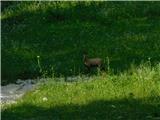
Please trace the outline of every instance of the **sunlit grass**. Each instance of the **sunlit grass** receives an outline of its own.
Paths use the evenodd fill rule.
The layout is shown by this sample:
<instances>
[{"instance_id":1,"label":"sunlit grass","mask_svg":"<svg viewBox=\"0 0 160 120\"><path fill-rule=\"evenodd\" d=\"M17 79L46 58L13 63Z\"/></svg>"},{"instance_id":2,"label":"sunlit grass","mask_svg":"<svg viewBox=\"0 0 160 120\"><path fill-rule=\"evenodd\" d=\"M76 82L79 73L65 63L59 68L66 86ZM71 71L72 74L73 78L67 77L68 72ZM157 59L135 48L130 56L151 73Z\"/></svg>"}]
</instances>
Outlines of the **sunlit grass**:
<instances>
[{"instance_id":1,"label":"sunlit grass","mask_svg":"<svg viewBox=\"0 0 160 120\"><path fill-rule=\"evenodd\" d=\"M73 118L82 119L83 115L90 116L88 119L95 118L104 119L107 117L110 119L114 119L120 116L126 119L140 119L139 117L141 116L141 120L144 119L144 120L149 116L156 119L159 115L158 111L160 110L159 106L160 104L160 64L158 64L152 68L147 65L141 65L141 67L135 68L130 71L116 75L104 73L102 75L90 77L84 80L85 77L80 75L77 79L80 79L76 82L67 82L63 81L55 82L57 78L51 78L46 82L39 85L36 89L32 91L27 93L24 97L15 104L8 106L4 111L2 108L2 119L9 120L15 118L18 114L20 120L23 120L27 118L33 118L36 120L42 117L45 119L68 119L73 116ZM114 117L109 115L115 113ZM124 115L127 111L128 116ZM86 106L89 106L83 109L80 109ZM43 117L43 114L47 115ZM41 113L42 111L46 113ZM97 113L101 112L101 114ZM54 116L51 115L54 114Z\"/></svg>"}]
</instances>

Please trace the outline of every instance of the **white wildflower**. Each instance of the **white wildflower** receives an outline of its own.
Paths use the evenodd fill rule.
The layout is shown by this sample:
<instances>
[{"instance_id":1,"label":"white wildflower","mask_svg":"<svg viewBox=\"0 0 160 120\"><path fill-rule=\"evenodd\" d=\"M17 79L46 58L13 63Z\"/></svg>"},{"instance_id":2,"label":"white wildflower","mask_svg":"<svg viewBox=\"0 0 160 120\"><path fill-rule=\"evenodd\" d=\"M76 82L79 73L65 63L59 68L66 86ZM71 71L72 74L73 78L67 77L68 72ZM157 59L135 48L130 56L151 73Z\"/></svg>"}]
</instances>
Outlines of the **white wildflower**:
<instances>
[{"instance_id":1,"label":"white wildflower","mask_svg":"<svg viewBox=\"0 0 160 120\"><path fill-rule=\"evenodd\" d=\"M47 101L48 100L47 97L43 97L43 101Z\"/></svg>"},{"instance_id":2,"label":"white wildflower","mask_svg":"<svg viewBox=\"0 0 160 120\"><path fill-rule=\"evenodd\" d=\"M112 108L116 108L116 106L115 105L111 105Z\"/></svg>"}]
</instances>

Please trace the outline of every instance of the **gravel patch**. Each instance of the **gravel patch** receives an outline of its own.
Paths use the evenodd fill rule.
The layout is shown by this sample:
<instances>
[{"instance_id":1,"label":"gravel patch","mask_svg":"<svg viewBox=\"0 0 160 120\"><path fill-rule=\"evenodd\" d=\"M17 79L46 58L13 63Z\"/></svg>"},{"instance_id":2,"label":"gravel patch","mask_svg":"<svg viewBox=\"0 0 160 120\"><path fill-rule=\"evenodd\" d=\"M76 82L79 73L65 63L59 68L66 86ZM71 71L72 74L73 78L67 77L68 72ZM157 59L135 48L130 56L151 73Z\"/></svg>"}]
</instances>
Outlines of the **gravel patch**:
<instances>
[{"instance_id":1,"label":"gravel patch","mask_svg":"<svg viewBox=\"0 0 160 120\"><path fill-rule=\"evenodd\" d=\"M1 104L3 104L16 103L16 100L21 97L28 91L33 89L36 85L37 81L33 80L23 80L25 81L21 80L16 80L18 81L14 84L10 84L3 86L1 86L1 94L0 96L1 100Z\"/></svg>"}]
</instances>

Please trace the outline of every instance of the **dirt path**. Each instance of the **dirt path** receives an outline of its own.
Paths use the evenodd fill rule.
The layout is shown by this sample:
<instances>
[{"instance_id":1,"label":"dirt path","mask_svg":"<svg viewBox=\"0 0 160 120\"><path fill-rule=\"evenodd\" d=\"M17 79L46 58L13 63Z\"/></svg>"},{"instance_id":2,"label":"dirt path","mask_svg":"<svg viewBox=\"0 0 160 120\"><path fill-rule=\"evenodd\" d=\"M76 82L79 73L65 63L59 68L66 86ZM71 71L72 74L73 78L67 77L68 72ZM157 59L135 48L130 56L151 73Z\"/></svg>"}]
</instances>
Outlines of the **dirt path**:
<instances>
[{"instance_id":1,"label":"dirt path","mask_svg":"<svg viewBox=\"0 0 160 120\"><path fill-rule=\"evenodd\" d=\"M6 104L7 102L7 104L11 103L15 103L18 98L22 97L22 95L28 91L33 89L37 83L37 81L33 80L27 80L23 81L21 80L17 80L16 84L9 84L5 86L1 86L1 94L0 96L1 100L1 104Z\"/></svg>"},{"instance_id":2,"label":"dirt path","mask_svg":"<svg viewBox=\"0 0 160 120\"><path fill-rule=\"evenodd\" d=\"M26 80L16 80L18 81L14 84L9 84L5 86L1 86L1 93L0 97L1 99L1 104L5 104L16 103L16 100L24 95L26 92L31 90L35 88L36 85L37 87L37 84L42 83L48 82L47 81L46 77L45 79L41 79L31 80L32 79ZM68 77L66 78L66 82L70 82L82 80L82 77L75 77L71 76L73 77ZM89 80L89 78L87 77L83 77L83 80ZM62 81L60 80L64 78L62 78L57 78L56 77L57 81Z\"/></svg>"}]
</instances>

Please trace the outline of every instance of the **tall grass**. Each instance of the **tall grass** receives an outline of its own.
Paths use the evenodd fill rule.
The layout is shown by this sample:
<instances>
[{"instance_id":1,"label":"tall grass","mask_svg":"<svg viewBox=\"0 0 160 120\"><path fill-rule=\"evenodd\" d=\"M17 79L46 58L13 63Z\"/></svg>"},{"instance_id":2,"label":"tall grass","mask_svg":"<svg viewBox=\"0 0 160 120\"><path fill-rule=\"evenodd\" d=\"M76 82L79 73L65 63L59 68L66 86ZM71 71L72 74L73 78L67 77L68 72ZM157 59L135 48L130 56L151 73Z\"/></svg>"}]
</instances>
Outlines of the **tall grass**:
<instances>
[{"instance_id":1,"label":"tall grass","mask_svg":"<svg viewBox=\"0 0 160 120\"><path fill-rule=\"evenodd\" d=\"M27 93L24 97L15 104L9 106L3 107L6 109L2 109L2 119L7 120L19 119L17 120L32 119L36 120L43 119L84 119L88 120L97 119L107 119L111 120L116 119L144 120L149 119L158 119L160 116L159 112L160 108L160 64L158 64L153 68L145 64L140 67L132 67L132 70L116 75L103 73L103 75L97 76L93 76L88 78L81 76L77 78L77 82L65 82L63 81L55 82L57 78L53 78L49 79L46 83L41 83L36 89L32 91Z\"/></svg>"}]
</instances>

